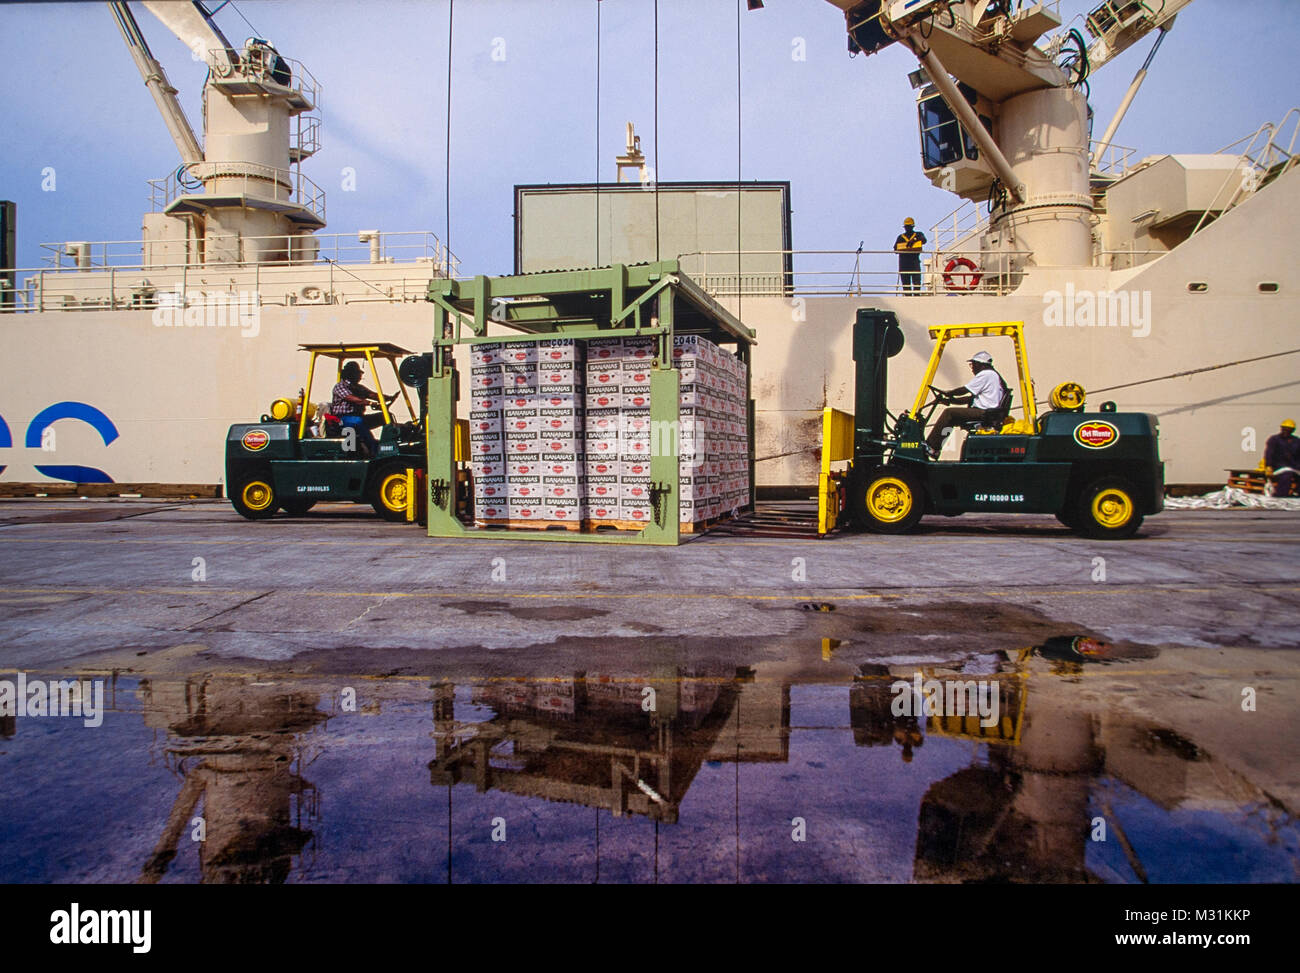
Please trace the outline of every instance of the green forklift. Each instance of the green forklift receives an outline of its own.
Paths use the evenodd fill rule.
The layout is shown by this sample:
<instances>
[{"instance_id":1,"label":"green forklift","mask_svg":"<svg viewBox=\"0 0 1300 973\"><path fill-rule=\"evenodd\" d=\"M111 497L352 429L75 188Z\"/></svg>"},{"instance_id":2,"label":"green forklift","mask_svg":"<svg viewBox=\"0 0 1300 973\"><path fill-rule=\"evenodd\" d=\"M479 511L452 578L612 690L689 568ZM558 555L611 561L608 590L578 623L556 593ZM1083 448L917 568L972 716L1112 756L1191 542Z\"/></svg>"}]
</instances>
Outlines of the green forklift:
<instances>
[{"instance_id":1,"label":"green forklift","mask_svg":"<svg viewBox=\"0 0 1300 973\"><path fill-rule=\"evenodd\" d=\"M416 486L426 466L424 395L431 368L431 355L416 355L392 343L300 344L310 356L306 383L296 397L277 398L259 422L231 425L226 438L226 490L236 512L251 520L265 520L280 510L291 516L303 516L319 501L349 501L370 504L383 519L393 521L410 520ZM378 411L366 424L375 426L373 451L354 428L346 428L327 408L311 404L312 384L318 360L335 363L335 377L329 388L341 378L345 361L360 360L367 364ZM385 397L377 363L388 361L409 419L400 422L388 405L397 393ZM416 389L419 404L413 405L406 389Z\"/></svg>"},{"instance_id":2,"label":"green forklift","mask_svg":"<svg viewBox=\"0 0 1300 973\"><path fill-rule=\"evenodd\" d=\"M819 533L824 535L842 523L890 535L911 531L925 514L998 513L1050 513L1074 532L1099 540L1134 537L1144 519L1163 510L1164 476L1158 448L1158 419L1151 414L1118 412L1114 402L1103 402L1098 412L1084 411L1085 391L1077 382L1061 383L1049 396L1050 410L1039 417L1025 351L1023 322L947 325L928 330L935 343L922 383L911 408L893 416L886 408L887 360L901 352L905 339L894 312L859 308L854 326L855 414L824 409L822 463L819 491ZM957 460L933 459L925 444L925 432L945 394L933 385L944 349L951 341L972 338L1010 338L1019 381L1007 390L1002 406L980 421L962 424L967 434ZM1018 389L1022 418L1012 418L1011 407Z\"/></svg>"}]
</instances>

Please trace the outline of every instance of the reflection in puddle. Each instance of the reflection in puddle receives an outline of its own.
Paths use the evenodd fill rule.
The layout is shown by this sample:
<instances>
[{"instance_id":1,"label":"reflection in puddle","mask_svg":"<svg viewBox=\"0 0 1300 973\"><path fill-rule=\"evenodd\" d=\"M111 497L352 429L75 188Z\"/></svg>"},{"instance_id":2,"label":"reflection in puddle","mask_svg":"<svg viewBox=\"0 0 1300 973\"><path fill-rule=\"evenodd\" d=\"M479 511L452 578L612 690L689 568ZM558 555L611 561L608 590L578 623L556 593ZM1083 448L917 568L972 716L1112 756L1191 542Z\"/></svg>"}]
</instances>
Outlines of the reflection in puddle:
<instances>
[{"instance_id":1,"label":"reflection in puddle","mask_svg":"<svg viewBox=\"0 0 1300 973\"><path fill-rule=\"evenodd\" d=\"M0 880L255 883L293 881L618 882L797 881L1044 882L1297 881L1297 822L1250 780L1215 758L1211 745L1083 690L1088 673L1118 670L1153 651L1122 650L1082 636L1059 638L1017 653L994 653L955 663L830 665L841 646L824 644L803 662L673 665L646 671L577 671L541 678L468 677L372 680L214 675L187 679L111 679L104 725L92 731L71 720L0 717L0 767L7 796L0 808Z\"/></svg>"}]
</instances>

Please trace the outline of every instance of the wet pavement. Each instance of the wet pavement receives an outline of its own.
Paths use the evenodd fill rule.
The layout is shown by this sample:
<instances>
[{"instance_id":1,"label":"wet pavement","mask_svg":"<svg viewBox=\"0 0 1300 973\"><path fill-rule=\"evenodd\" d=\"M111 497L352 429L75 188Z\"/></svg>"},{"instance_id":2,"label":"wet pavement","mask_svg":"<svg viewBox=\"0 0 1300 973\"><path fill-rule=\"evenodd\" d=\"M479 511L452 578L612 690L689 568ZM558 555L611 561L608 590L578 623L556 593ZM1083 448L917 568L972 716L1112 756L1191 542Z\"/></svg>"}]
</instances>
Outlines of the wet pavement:
<instances>
[{"instance_id":1,"label":"wet pavement","mask_svg":"<svg viewBox=\"0 0 1300 973\"><path fill-rule=\"evenodd\" d=\"M1174 512L1150 520L1138 540L1112 545L1071 537L1050 518L938 518L913 538L709 535L672 551L494 540L451 544L338 505L310 518L246 525L224 504L133 501L0 501L0 686L64 688L59 701L83 704L77 715L51 716L36 705L0 719L0 881L89 882L1296 882L1300 875L1296 749L1300 590L1294 554L1300 518L1268 512ZM796 523L807 511L790 504L777 509Z\"/></svg>"}]
</instances>

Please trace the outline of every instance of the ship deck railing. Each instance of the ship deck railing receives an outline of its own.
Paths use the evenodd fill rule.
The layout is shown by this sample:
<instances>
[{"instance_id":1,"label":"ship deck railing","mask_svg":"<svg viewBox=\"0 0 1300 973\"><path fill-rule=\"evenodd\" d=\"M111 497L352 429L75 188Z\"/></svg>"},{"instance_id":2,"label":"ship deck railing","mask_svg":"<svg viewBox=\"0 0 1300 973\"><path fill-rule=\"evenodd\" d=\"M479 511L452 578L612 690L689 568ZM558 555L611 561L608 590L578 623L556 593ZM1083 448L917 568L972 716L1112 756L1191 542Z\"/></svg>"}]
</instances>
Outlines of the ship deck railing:
<instances>
[{"instance_id":1,"label":"ship deck railing","mask_svg":"<svg viewBox=\"0 0 1300 973\"><path fill-rule=\"evenodd\" d=\"M893 250L860 250L754 250L700 251L679 255L682 269L715 299L742 297L847 296L907 296L961 294L1000 296L1013 292L1023 280L1026 266L1032 264L1032 251L929 249L921 253L920 286L911 290L904 287L898 266L898 253ZM976 268L973 274L960 261L969 260Z\"/></svg>"},{"instance_id":2,"label":"ship deck railing","mask_svg":"<svg viewBox=\"0 0 1300 973\"><path fill-rule=\"evenodd\" d=\"M253 261L229 260L205 263L195 253L197 242L102 241L42 245L47 252L46 266L17 269L0 274L0 312L93 311L185 307L221 299L254 301L261 307L374 302L379 303L424 302L430 280L459 277L459 261L434 234L426 231L393 231L359 243L357 234L315 235L304 253L302 237L242 238L241 242L277 245L284 257ZM175 260L159 259L168 246L177 251ZM205 247L224 246L224 241L206 240ZM141 261L151 247L155 259ZM248 251L266 253L267 245Z\"/></svg>"}]
</instances>

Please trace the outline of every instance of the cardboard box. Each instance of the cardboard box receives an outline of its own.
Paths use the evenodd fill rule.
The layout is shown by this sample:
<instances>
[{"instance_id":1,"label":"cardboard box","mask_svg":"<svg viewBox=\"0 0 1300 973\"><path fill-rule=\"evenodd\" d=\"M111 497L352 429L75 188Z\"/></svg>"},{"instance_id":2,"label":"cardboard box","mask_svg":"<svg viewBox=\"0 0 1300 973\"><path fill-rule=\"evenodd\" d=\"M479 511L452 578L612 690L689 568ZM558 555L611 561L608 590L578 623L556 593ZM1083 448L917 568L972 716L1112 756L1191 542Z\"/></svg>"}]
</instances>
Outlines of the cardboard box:
<instances>
[{"instance_id":1,"label":"cardboard box","mask_svg":"<svg viewBox=\"0 0 1300 973\"><path fill-rule=\"evenodd\" d=\"M550 431L542 435L539 440L540 447L539 451L542 456L559 455L576 456L577 453L585 451L585 441L582 434L571 432L560 432Z\"/></svg>"},{"instance_id":2,"label":"cardboard box","mask_svg":"<svg viewBox=\"0 0 1300 973\"><path fill-rule=\"evenodd\" d=\"M552 361L570 361L581 362L584 357L584 351L583 344L575 338L543 338L536 342L538 349L538 358L539 362Z\"/></svg>"},{"instance_id":3,"label":"cardboard box","mask_svg":"<svg viewBox=\"0 0 1300 973\"><path fill-rule=\"evenodd\" d=\"M623 403L621 389L606 387L595 390L588 388L586 395L586 403L589 411L593 409L619 408Z\"/></svg>"},{"instance_id":4,"label":"cardboard box","mask_svg":"<svg viewBox=\"0 0 1300 973\"><path fill-rule=\"evenodd\" d=\"M501 366L495 365L471 366L470 386L471 390L476 393L483 390L500 390L503 385L503 377Z\"/></svg>"},{"instance_id":5,"label":"cardboard box","mask_svg":"<svg viewBox=\"0 0 1300 973\"><path fill-rule=\"evenodd\" d=\"M542 506L539 499L510 497L507 503L508 512L510 520L524 520L541 521L543 517Z\"/></svg>"},{"instance_id":6,"label":"cardboard box","mask_svg":"<svg viewBox=\"0 0 1300 973\"><path fill-rule=\"evenodd\" d=\"M469 357L471 365L499 364L502 360L501 353L502 342L480 342L471 345Z\"/></svg>"},{"instance_id":7,"label":"cardboard box","mask_svg":"<svg viewBox=\"0 0 1300 973\"><path fill-rule=\"evenodd\" d=\"M545 520L556 522L579 522L585 517L585 506L579 498L561 498L549 497L542 503L542 514Z\"/></svg>"},{"instance_id":8,"label":"cardboard box","mask_svg":"<svg viewBox=\"0 0 1300 973\"><path fill-rule=\"evenodd\" d=\"M501 352L502 358L508 364L537 364L539 352L537 340L516 340L503 342Z\"/></svg>"},{"instance_id":9,"label":"cardboard box","mask_svg":"<svg viewBox=\"0 0 1300 973\"><path fill-rule=\"evenodd\" d=\"M480 502L494 502L506 496L506 478L503 474L495 476L476 477L474 485L475 499L476 504Z\"/></svg>"},{"instance_id":10,"label":"cardboard box","mask_svg":"<svg viewBox=\"0 0 1300 973\"><path fill-rule=\"evenodd\" d=\"M506 457L504 463L506 478L511 478L521 476L539 475L542 468L537 454L528 454L512 457Z\"/></svg>"},{"instance_id":11,"label":"cardboard box","mask_svg":"<svg viewBox=\"0 0 1300 973\"><path fill-rule=\"evenodd\" d=\"M587 474L580 478L579 485L580 495L591 500L616 504L620 495L619 477L615 474Z\"/></svg>"}]
</instances>

